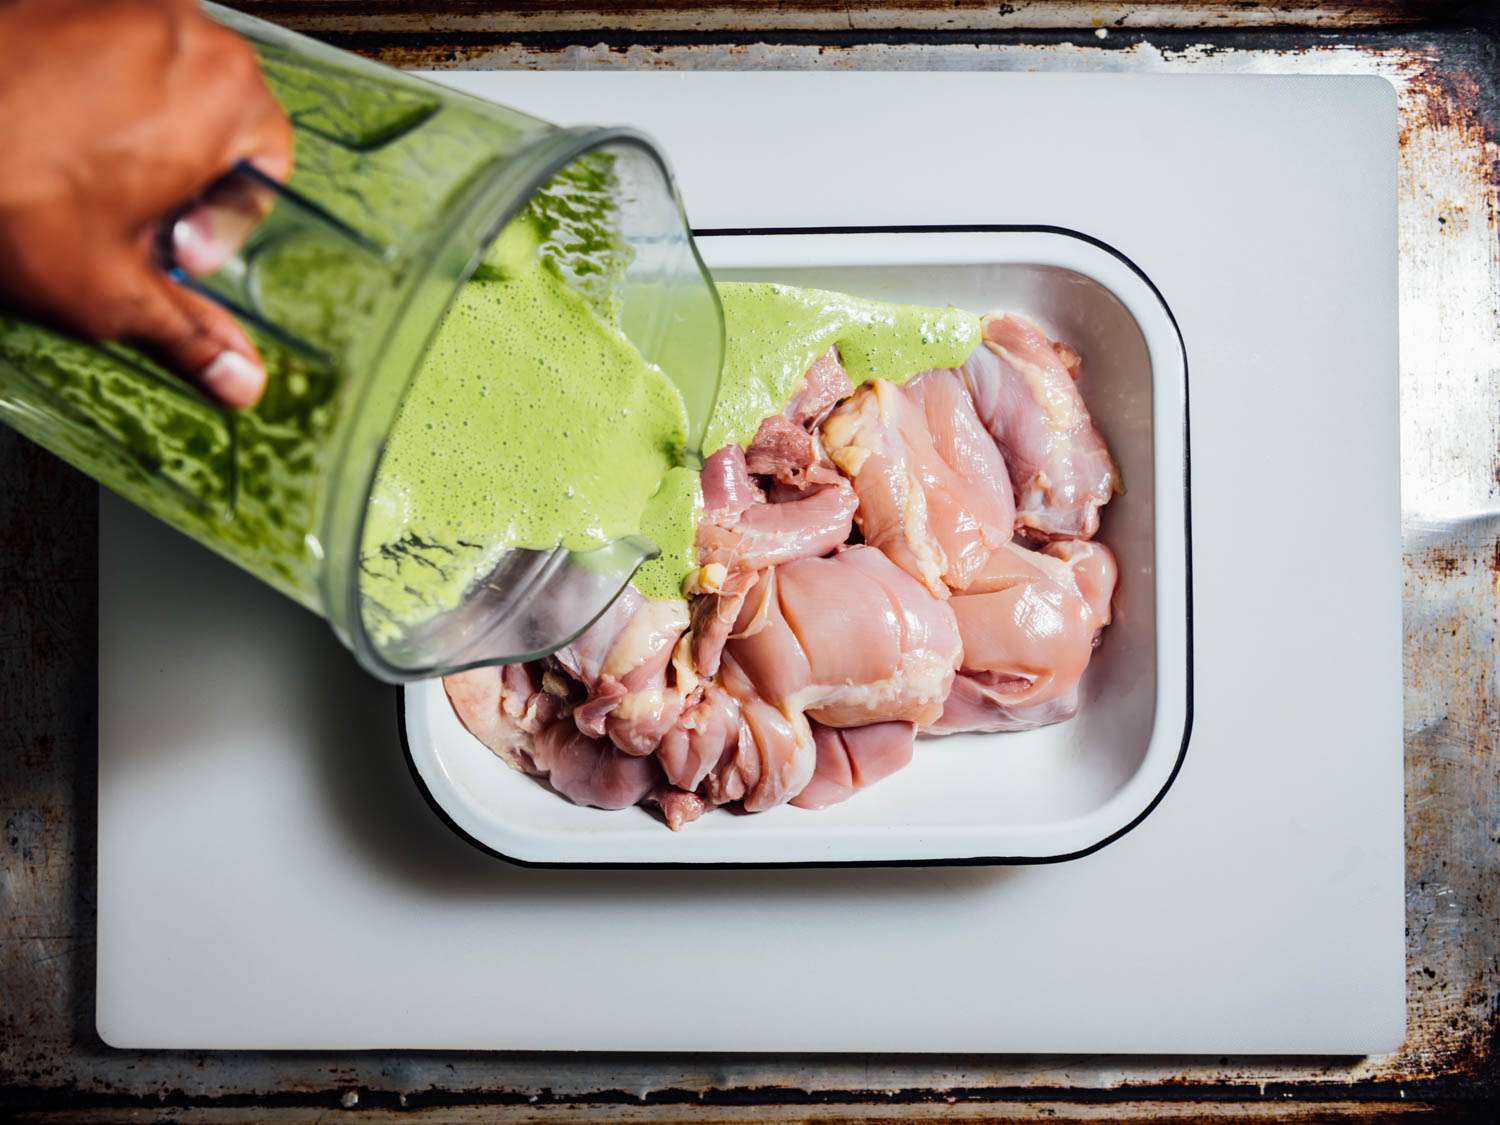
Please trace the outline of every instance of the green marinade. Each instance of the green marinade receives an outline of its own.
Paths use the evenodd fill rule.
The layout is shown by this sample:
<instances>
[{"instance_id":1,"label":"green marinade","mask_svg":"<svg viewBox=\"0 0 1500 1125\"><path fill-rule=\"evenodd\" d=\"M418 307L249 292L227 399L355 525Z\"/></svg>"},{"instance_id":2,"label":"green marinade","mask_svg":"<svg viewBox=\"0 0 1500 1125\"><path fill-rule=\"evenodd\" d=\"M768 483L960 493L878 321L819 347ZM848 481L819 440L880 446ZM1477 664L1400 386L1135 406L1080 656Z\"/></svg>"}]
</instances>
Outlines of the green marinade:
<instances>
[{"instance_id":1,"label":"green marinade","mask_svg":"<svg viewBox=\"0 0 1500 1125\"><path fill-rule=\"evenodd\" d=\"M378 475L365 534L362 591L382 617L404 626L459 603L470 583L490 572L507 549L558 547L586 551L640 531L661 484L680 458L688 424L682 397L664 373L646 361L609 318L602 316L537 253L543 234L525 216L509 224L480 274L463 287L429 349L392 429ZM694 489L674 487L668 511L649 520L661 557L641 568L634 581L650 597L676 597L692 558ZM419 548L381 552L380 546L404 542Z\"/></svg>"},{"instance_id":2,"label":"green marinade","mask_svg":"<svg viewBox=\"0 0 1500 1125\"><path fill-rule=\"evenodd\" d=\"M695 562L693 543L700 498L696 473L676 466L687 423L676 386L537 255L538 231L520 219L509 227L479 274L464 288L430 350L392 432L378 478L365 539L364 593L394 623L407 624L458 604L471 583L488 573L507 549L564 547L583 551L640 532L662 551L637 572L633 584L650 598L675 598ZM851 377L902 380L924 369L961 364L980 338L977 317L959 310L885 304L834 293L759 283L726 283L719 287L726 318L727 352L720 391L703 452L752 438L762 418L782 410L814 358L836 345Z\"/></svg>"},{"instance_id":3,"label":"green marinade","mask_svg":"<svg viewBox=\"0 0 1500 1125\"><path fill-rule=\"evenodd\" d=\"M734 282L718 284L726 325L726 351L719 397L705 440L705 453L730 442L749 443L763 418L779 412L798 389L810 364L832 346L837 346L843 366L856 384L876 377L897 382L933 367L958 367L980 341L979 317L964 310L884 303L833 292L767 283Z\"/></svg>"}]
</instances>

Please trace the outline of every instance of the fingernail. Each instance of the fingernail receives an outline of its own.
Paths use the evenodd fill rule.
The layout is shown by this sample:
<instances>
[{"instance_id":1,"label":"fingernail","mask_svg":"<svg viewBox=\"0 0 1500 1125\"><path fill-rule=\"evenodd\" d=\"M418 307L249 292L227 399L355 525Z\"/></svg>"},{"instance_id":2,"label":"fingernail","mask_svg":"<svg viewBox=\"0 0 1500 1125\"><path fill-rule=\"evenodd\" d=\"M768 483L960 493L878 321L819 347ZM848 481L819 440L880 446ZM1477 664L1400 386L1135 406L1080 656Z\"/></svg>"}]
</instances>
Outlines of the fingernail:
<instances>
[{"instance_id":1,"label":"fingernail","mask_svg":"<svg viewBox=\"0 0 1500 1125\"><path fill-rule=\"evenodd\" d=\"M212 214L200 207L176 220L172 227L172 251L176 265L195 276L206 276L216 272L233 253L233 248L215 234Z\"/></svg>"},{"instance_id":2,"label":"fingernail","mask_svg":"<svg viewBox=\"0 0 1500 1125\"><path fill-rule=\"evenodd\" d=\"M264 372L257 364L239 352L227 350L220 353L202 372L201 381L206 390L216 398L230 406L241 407L254 404L259 398L265 382Z\"/></svg>"}]
</instances>

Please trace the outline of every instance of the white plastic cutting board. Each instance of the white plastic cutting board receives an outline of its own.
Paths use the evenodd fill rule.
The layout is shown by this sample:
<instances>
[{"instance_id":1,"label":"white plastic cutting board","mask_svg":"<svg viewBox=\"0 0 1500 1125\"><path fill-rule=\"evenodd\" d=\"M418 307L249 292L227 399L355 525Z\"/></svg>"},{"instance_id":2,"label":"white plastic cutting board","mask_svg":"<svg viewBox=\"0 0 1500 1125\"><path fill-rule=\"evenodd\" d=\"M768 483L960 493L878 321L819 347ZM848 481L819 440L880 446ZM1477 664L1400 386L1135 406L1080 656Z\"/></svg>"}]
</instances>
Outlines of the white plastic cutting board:
<instances>
[{"instance_id":1,"label":"white plastic cutting board","mask_svg":"<svg viewBox=\"0 0 1500 1125\"><path fill-rule=\"evenodd\" d=\"M522 871L472 850L431 815L409 779L396 737L395 692L365 680L319 621L112 498L101 514L98 1030L111 1045L141 1047L1360 1053L1394 1048L1403 1036L1404 992L1394 92L1378 79L929 74L470 74L443 78L559 122L627 120L657 135L674 159L694 223L700 227L1048 223L1098 235L1132 258L1162 289L1187 342L1191 404L1195 672L1193 733L1184 768L1165 800L1139 827L1099 853L1064 865L1012 868L647 872Z\"/></svg>"}]
</instances>

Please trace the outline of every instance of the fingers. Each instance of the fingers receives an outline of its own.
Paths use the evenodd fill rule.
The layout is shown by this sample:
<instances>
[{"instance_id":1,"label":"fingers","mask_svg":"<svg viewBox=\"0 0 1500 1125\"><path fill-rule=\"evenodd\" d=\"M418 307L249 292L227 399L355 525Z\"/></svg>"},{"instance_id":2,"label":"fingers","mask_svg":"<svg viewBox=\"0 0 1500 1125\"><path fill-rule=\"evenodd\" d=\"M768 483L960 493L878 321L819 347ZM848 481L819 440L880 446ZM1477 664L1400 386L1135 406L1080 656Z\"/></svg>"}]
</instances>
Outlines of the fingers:
<instances>
[{"instance_id":1,"label":"fingers","mask_svg":"<svg viewBox=\"0 0 1500 1125\"><path fill-rule=\"evenodd\" d=\"M137 280L139 288L121 337L200 387L207 395L234 409L255 405L265 388L266 375L256 349L228 312L154 271L147 268Z\"/></svg>"},{"instance_id":2,"label":"fingers","mask_svg":"<svg viewBox=\"0 0 1500 1125\"><path fill-rule=\"evenodd\" d=\"M208 105L205 119L220 113L217 141L219 181L208 187L196 205L175 221L171 236L177 264L199 277L215 272L238 249L275 202L270 192L241 177L223 176L238 160L247 160L273 180L286 181L292 167L292 133L289 120L266 86L253 50L245 40L199 14L195 19L201 38L196 60L201 78L194 89ZM230 313L150 268L142 287L146 294L131 340L228 407L245 408L258 401L265 388L266 373L255 348Z\"/></svg>"}]
</instances>

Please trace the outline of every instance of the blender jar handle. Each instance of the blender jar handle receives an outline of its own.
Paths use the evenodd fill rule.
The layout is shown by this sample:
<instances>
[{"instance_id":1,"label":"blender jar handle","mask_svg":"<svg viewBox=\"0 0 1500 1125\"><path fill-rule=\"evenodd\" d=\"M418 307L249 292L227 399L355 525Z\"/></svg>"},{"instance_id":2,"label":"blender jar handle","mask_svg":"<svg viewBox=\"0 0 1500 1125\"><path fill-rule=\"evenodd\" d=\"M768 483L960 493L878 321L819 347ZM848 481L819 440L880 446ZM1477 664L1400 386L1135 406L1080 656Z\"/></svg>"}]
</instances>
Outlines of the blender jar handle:
<instances>
[{"instance_id":1,"label":"blender jar handle","mask_svg":"<svg viewBox=\"0 0 1500 1125\"><path fill-rule=\"evenodd\" d=\"M218 304L286 346L313 358L328 360L328 351L305 324L297 324L296 302L279 301L261 284L260 263L292 243L315 243L334 250L341 257L352 255L369 267L385 270L395 257L393 250L370 238L289 187L266 175L243 159L160 226L156 243L157 263L178 282Z\"/></svg>"}]
</instances>

